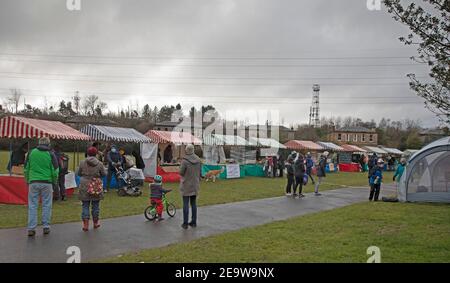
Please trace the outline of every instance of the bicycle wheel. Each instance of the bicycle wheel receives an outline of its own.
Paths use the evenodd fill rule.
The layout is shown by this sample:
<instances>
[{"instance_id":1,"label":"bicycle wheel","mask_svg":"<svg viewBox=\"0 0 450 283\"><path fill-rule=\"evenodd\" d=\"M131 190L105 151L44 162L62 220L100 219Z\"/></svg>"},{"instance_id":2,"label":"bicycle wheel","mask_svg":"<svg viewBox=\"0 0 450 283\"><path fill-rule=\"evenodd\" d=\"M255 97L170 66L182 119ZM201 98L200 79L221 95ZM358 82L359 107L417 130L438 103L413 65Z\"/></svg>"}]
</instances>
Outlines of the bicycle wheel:
<instances>
[{"instance_id":1,"label":"bicycle wheel","mask_svg":"<svg viewBox=\"0 0 450 283\"><path fill-rule=\"evenodd\" d=\"M151 205L147 207L144 212L144 215L147 220L152 221L156 218L156 210L154 206Z\"/></svg>"},{"instance_id":2,"label":"bicycle wheel","mask_svg":"<svg viewBox=\"0 0 450 283\"><path fill-rule=\"evenodd\" d=\"M171 217L174 217L176 213L176 206L175 208L174 204L170 203L168 203L166 210L167 214Z\"/></svg>"}]
</instances>

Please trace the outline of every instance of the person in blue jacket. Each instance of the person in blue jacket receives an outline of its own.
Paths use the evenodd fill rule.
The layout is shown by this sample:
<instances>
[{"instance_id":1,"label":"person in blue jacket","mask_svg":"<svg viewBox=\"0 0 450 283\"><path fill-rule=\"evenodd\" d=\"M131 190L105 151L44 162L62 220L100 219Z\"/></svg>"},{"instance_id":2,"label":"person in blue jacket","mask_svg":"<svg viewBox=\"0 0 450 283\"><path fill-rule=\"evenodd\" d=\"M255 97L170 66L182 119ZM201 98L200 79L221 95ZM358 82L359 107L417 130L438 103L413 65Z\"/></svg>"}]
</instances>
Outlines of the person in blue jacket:
<instances>
[{"instance_id":1,"label":"person in blue jacket","mask_svg":"<svg viewBox=\"0 0 450 283\"><path fill-rule=\"evenodd\" d=\"M314 183L315 185L315 181L312 176L312 169L314 166L314 162L310 153L308 152L306 156L306 173L311 180L313 185Z\"/></svg>"},{"instance_id":2,"label":"person in blue jacket","mask_svg":"<svg viewBox=\"0 0 450 283\"><path fill-rule=\"evenodd\" d=\"M379 196L381 188L381 185L383 177L382 173L384 166L384 162L380 157L377 162L377 166L372 169L371 174L369 180L370 186L370 190L369 201L378 201Z\"/></svg>"},{"instance_id":3,"label":"person in blue jacket","mask_svg":"<svg viewBox=\"0 0 450 283\"><path fill-rule=\"evenodd\" d=\"M123 163L123 158L115 145L113 145L110 150L107 154L106 158L108 163L107 181L107 185L105 191L106 193L110 188L112 177L114 174L117 183L119 181L118 180L115 167L122 167L124 162Z\"/></svg>"}]
</instances>

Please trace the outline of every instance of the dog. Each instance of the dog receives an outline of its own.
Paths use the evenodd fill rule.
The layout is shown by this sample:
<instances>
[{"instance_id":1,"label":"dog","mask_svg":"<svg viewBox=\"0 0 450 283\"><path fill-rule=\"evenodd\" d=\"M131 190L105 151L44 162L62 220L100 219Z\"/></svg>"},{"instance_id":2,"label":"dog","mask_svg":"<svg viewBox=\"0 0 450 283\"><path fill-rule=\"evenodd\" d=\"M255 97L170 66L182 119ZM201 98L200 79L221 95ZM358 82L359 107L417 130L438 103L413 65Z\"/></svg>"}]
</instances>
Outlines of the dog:
<instances>
[{"instance_id":1,"label":"dog","mask_svg":"<svg viewBox=\"0 0 450 283\"><path fill-rule=\"evenodd\" d=\"M215 182L217 178L220 174L224 172L224 168L223 166L221 170L212 170L208 171L205 175L206 182L207 182L211 180L213 181L211 182Z\"/></svg>"}]
</instances>

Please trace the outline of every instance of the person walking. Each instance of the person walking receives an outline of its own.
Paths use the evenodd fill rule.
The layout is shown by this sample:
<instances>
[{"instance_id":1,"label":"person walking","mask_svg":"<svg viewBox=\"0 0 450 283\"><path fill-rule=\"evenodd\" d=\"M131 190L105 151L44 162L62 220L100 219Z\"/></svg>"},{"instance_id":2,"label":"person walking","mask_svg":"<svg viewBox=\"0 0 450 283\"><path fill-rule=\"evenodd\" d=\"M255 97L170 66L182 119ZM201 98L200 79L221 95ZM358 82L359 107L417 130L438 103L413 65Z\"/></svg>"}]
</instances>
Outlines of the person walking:
<instances>
[{"instance_id":1,"label":"person walking","mask_svg":"<svg viewBox=\"0 0 450 283\"><path fill-rule=\"evenodd\" d=\"M117 166L118 167L122 167L123 165L123 158L115 145L112 145L111 149L108 153L106 158L108 163L107 182L107 184L105 192L106 192L110 189L112 177L114 175L117 184L119 182L116 171Z\"/></svg>"},{"instance_id":2,"label":"person walking","mask_svg":"<svg viewBox=\"0 0 450 283\"><path fill-rule=\"evenodd\" d=\"M90 217L92 214L93 224L93 228L96 229L100 227L99 221L100 209L100 202L103 198L103 185L102 178L107 174L106 170L101 161L99 161L97 157L98 151L95 147L90 147L87 151L88 156L85 160L81 161L77 170L77 174L80 178L79 193L79 199L82 203L82 211L81 215L82 223L82 231L89 231L89 225Z\"/></svg>"},{"instance_id":3,"label":"person walking","mask_svg":"<svg viewBox=\"0 0 450 283\"><path fill-rule=\"evenodd\" d=\"M308 152L306 159L306 172L307 176L311 179L313 185L314 183L315 185L315 181L312 176L312 169L314 166L314 162L310 153Z\"/></svg>"},{"instance_id":4,"label":"person walking","mask_svg":"<svg viewBox=\"0 0 450 283\"><path fill-rule=\"evenodd\" d=\"M48 137L44 137L39 140L39 146L32 150L27 157L25 161L24 171L25 179L28 185L28 236L32 237L36 234L35 230L37 226L38 218L37 213L40 197L42 200L42 218L43 234L50 234L50 224L52 211L53 185L57 182L59 173L59 166L57 158L50 150L50 140Z\"/></svg>"},{"instance_id":5,"label":"person walking","mask_svg":"<svg viewBox=\"0 0 450 283\"><path fill-rule=\"evenodd\" d=\"M327 159L329 154L326 150L320 157L319 162L317 168L317 177L318 177L317 181L315 185L315 196L319 196L321 195L319 192L319 187L322 182L326 176L326 169Z\"/></svg>"},{"instance_id":6,"label":"person walking","mask_svg":"<svg viewBox=\"0 0 450 283\"><path fill-rule=\"evenodd\" d=\"M301 197L305 197L302 193L303 185L303 180L305 173L305 162L304 158L302 154L298 153L297 158L294 163L294 169L295 183L293 193L294 191L293 197L295 198L297 195L297 188L299 188L299 192L298 196Z\"/></svg>"},{"instance_id":7,"label":"person walking","mask_svg":"<svg viewBox=\"0 0 450 283\"><path fill-rule=\"evenodd\" d=\"M292 190L294 186L295 182L294 175L294 169L293 165L294 159L290 156L289 156L285 165L285 166L287 170L287 175L286 173L287 181L286 192L286 196L292 196Z\"/></svg>"},{"instance_id":8,"label":"person walking","mask_svg":"<svg viewBox=\"0 0 450 283\"><path fill-rule=\"evenodd\" d=\"M187 145L185 150L186 156L182 159L179 172L181 177L180 182L180 191L182 195L183 201L183 221L182 228L187 230L188 226L195 227L197 226L197 206L196 204L197 196L199 192L201 176L201 163L200 159L194 152L194 146L191 144ZM189 213L189 203L192 210L191 222L188 223Z\"/></svg>"}]
</instances>

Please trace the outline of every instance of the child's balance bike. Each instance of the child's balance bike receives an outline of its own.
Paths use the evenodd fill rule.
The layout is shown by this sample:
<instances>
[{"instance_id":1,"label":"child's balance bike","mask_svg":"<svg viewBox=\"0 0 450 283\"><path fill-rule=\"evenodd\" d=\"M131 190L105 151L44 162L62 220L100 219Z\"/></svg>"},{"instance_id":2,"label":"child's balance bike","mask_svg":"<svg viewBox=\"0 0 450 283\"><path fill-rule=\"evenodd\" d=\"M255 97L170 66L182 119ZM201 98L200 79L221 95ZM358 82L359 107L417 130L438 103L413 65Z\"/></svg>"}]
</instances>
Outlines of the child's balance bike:
<instances>
[{"instance_id":1,"label":"child's balance bike","mask_svg":"<svg viewBox=\"0 0 450 283\"><path fill-rule=\"evenodd\" d=\"M165 209L167 213L170 217L174 217L176 213L176 209L175 205L167 200L165 192L162 197L163 209L164 211ZM144 214L145 218L149 220L150 221L152 221L157 218L156 203L153 203L145 209Z\"/></svg>"}]
</instances>

